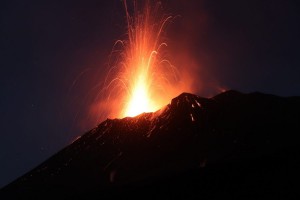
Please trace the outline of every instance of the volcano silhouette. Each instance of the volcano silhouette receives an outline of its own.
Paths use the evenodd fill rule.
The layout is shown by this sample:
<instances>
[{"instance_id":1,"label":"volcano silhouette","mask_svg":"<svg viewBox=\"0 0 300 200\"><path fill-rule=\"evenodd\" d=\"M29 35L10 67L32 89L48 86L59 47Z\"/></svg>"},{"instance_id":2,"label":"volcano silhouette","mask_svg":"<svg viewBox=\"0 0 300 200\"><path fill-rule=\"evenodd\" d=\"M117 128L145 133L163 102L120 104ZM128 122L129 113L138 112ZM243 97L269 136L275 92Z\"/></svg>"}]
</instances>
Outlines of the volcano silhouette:
<instances>
[{"instance_id":1,"label":"volcano silhouette","mask_svg":"<svg viewBox=\"0 0 300 200\"><path fill-rule=\"evenodd\" d=\"M83 135L78 139L31 171L2 189L0 194L7 197L15 197L43 199L50 198L82 199L95 196L99 198L127 198L136 197L141 199L150 198L180 198L184 199L195 198L206 198L210 199L227 197L244 198L274 197L286 199L295 197L298 192L297 176L299 159L298 153L300 148L298 137L300 130L300 97L281 97L259 93L244 94L232 90L220 94L212 98L204 98L188 93L183 93L174 99L162 109L153 113L144 113L134 117L129 117L122 119L108 119Z\"/></svg>"}]
</instances>

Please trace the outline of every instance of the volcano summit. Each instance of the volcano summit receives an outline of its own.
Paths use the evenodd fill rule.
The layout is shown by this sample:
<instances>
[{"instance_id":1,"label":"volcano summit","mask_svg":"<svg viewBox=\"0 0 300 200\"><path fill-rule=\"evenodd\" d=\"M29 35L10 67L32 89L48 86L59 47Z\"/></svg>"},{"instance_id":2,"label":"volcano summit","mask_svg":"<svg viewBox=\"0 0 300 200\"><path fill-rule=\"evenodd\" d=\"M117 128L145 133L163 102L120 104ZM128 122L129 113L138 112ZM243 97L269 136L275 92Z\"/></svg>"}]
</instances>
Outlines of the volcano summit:
<instances>
[{"instance_id":1,"label":"volcano summit","mask_svg":"<svg viewBox=\"0 0 300 200\"><path fill-rule=\"evenodd\" d=\"M100 198L110 197L115 198L125 197L152 198L206 198L211 199L229 197L245 198L272 197L288 199L297 196L296 173L298 169L295 164L299 162L299 144L298 135L300 131L300 97L281 97L259 93L244 94L236 91L228 91L211 98L204 98L188 93L183 93L174 99L162 109L153 113L144 113L137 116L120 119L107 119L34 169L2 189L0 196L30 198L87 198L95 195Z\"/></svg>"}]
</instances>

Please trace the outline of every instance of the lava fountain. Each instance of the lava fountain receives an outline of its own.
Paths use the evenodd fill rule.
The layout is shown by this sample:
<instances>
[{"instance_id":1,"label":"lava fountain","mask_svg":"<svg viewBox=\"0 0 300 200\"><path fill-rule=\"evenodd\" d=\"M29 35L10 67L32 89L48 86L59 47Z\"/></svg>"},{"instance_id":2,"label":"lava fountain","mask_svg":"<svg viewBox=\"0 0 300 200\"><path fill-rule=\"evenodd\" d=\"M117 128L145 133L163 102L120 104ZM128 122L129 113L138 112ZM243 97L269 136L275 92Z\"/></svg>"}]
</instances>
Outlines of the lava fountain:
<instances>
[{"instance_id":1,"label":"lava fountain","mask_svg":"<svg viewBox=\"0 0 300 200\"><path fill-rule=\"evenodd\" d=\"M161 35L165 24L172 18L171 16L163 17L159 17L159 10L160 6L158 3L153 9L147 0L141 13L138 9L138 5L134 1L134 16L131 16L128 11L126 0L124 2L126 12L128 35L128 40L125 46L126 55L125 60L126 65L128 65L129 69L127 76L129 77L128 81L129 91L124 112L124 116L134 116L143 112L150 112L158 109L163 105L159 105L157 100L160 96L154 96L155 91L162 82L158 77L164 75L163 71L159 68L162 67L161 62L167 62L170 68L171 66L167 60L163 60L160 55L161 54L160 50L163 46L167 46L167 44L160 41ZM159 19L155 19L157 15Z\"/></svg>"},{"instance_id":2,"label":"lava fountain","mask_svg":"<svg viewBox=\"0 0 300 200\"><path fill-rule=\"evenodd\" d=\"M113 59L107 79L113 74L113 78L107 81L106 89L114 92L109 93L122 102L121 108L118 117L135 116L144 112L152 112L157 110L168 103L174 92L174 88L178 79L178 74L177 70L171 63L167 57L167 44L164 40L165 27L174 17L162 14L162 8L160 3L150 4L150 1L146 0L143 5L139 5L136 1L129 5L126 0L123 0L126 13L127 29L126 39L117 41L114 46L112 53L117 53L118 57Z\"/></svg>"}]
</instances>

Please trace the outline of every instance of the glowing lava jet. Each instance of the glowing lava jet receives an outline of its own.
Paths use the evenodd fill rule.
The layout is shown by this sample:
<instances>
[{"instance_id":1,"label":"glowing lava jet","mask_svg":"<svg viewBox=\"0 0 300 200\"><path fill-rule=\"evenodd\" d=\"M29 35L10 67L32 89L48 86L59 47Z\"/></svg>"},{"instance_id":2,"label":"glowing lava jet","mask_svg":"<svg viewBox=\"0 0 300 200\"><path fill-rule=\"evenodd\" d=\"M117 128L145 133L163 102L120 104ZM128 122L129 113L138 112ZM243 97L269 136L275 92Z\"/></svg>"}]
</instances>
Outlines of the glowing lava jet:
<instances>
[{"instance_id":1,"label":"glowing lava jet","mask_svg":"<svg viewBox=\"0 0 300 200\"><path fill-rule=\"evenodd\" d=\"M127 96L125 109L122 114L125 116L134 116L144 112L151 112L157 110L162 106L157 91L163 89L165 83L164 79L168 79L164 71L166 67L173 68L168 61L163 59L161 50L167 44L161 41L161 35L166 22L171 19L171 16L165 17L161 17L159 14L160 5L156 4L153 8L147 0L141 13L136 2L134 2L134 17L129 14L126 1L124 1L126 11L128 34L128 40L123 42L125 48L124 57L124 64L126 68L125 79L127 81L128 89L128 96Z\"/></svg>"},{"instance_id":2,"label":"glowing lava jet","mask_svg":"<svg viewBox=\"0 0 300 200\"><path fill-rule=\"evenodd\" d=\"M129 5L124 1L127 23L127 38L124 40L118 40L115 45L113 52L118 52L118 57L115 62L111 67L111 71L117 71L117 73L107 87L117 91L117 99L123 101L118 117L135 116L144 112L152 112L157 110L168 103L170 98L174 96L174 84L177 80L177 73L175 67L168 61L165 50L167 46L163 39L164 28L173 17L162 15L160 2L152 6L148 0L142 5L138 5L137 1L133 1L133 5ZM116 46L121 46L121 50L116 50Z\"/></svg>"}]
</instances>

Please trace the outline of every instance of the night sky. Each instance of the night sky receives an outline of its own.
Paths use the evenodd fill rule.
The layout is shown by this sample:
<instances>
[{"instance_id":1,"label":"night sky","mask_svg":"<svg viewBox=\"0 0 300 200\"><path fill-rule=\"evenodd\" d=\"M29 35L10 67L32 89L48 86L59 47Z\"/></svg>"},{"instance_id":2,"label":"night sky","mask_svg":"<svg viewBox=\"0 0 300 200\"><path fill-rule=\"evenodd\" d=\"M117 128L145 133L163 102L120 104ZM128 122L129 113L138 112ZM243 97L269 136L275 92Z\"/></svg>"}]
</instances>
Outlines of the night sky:
<instances>
[{"instance_id":1,"label":"night sky","mask_svg":"<svg viewBox=\"0 0 300 200\"><path fill-rule=\"evenodd\" d=\"M1 90L0 107L1 112L0 119L1 132L0 139L0 188L28 171L70 143L77 137L93 127L106 117L93 119L86 112L94 100L107 71L108 58L115 40L124 38L126 27L122 0L49 1L12 0L0 2L0 52L1 72L0 86ZM163 0L162 4L166 14L177 15L176 19L166 28L169 53L173 64L180 70L187 70L195 74L193 78L193 93L206 97L212 96L224 89L234 89L244 92L258 91L283 96L300 96L300 38L300 8L295 0L268 0L264 1L254 0L214 0Z\"/></svg>"}]
</instances>

